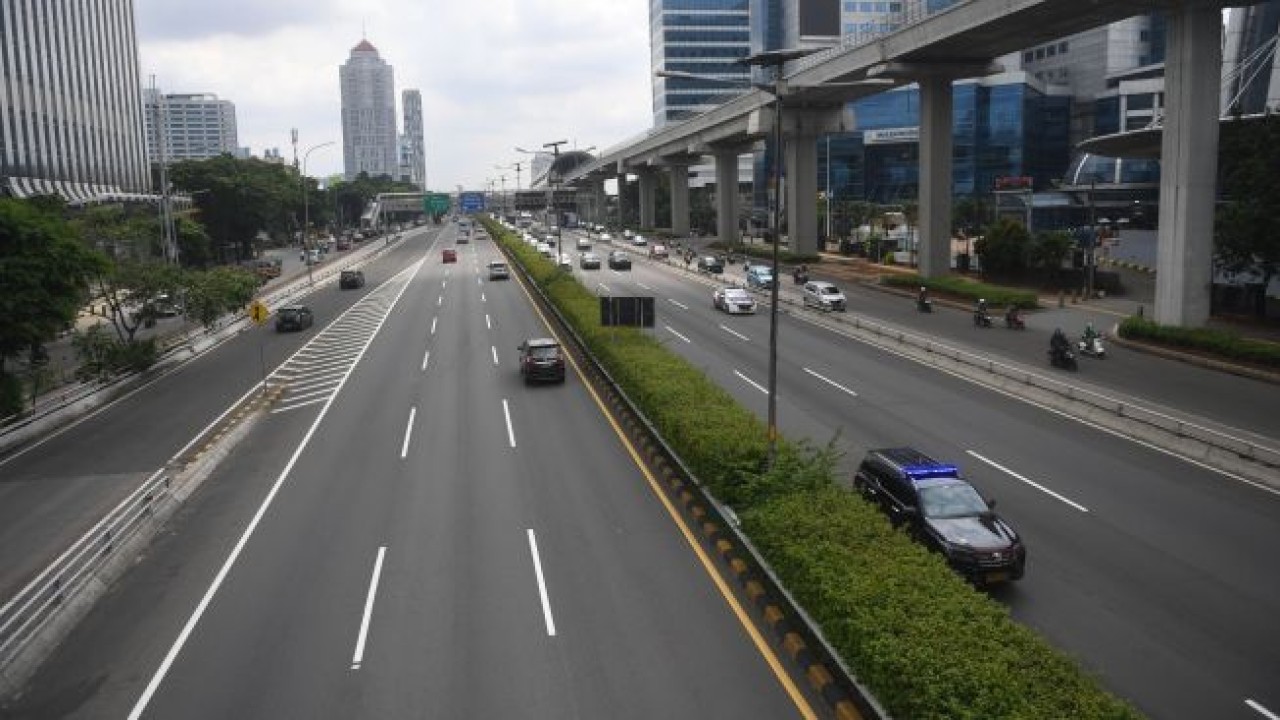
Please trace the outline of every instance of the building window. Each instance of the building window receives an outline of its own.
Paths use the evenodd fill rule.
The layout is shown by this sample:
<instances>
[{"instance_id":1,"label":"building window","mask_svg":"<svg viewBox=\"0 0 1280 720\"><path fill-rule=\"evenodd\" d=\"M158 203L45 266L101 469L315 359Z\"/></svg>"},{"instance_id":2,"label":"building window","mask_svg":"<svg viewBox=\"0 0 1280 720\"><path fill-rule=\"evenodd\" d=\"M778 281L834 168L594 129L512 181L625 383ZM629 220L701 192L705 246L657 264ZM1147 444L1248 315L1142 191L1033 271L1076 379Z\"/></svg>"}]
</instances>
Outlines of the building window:
<instances>
[{"instance_id":1,"label":"building window","mask_svg":"<svg viewBox=\"0 0 1280 720\"><path fill-rule=\"evenodd\" d=\"M1067 41L1063 41L1059 43L1058 48L1059 53L1064 54L1068 52L1069 46Z\"/></svg>"},{"instance_id":2,"label":"building window","mask_svg":"<svg viewBox=\"0 0 1280 720\"><path fill-rule=\"evenodd\" d=\"M1023 62L1032 62L1034 58L1034 54L1030 51L1025 51L1023 57Z\"/></svg>"},{"instance_id":3,"label":"building window","mask_svg":"<svg viewBox=\"0 0 1280 720\"><path fill-rule=\"evenodd\" d=\"M1047 47L1046 52L1047 57L1053 57L1057 54L1056 45L1051 45Z\"/></svg>"},{"instance_id":4,"label":"building window","mask_svg":"<svg viewBox=\"0 0 1280 720\"><path fill-rule=\"evenodd\" d=\"M1040 48L1035 51L1035 56L1036 60L1042 60L1045 56L1045 52L1044 48Z\"/></svg>"}]
</instances>

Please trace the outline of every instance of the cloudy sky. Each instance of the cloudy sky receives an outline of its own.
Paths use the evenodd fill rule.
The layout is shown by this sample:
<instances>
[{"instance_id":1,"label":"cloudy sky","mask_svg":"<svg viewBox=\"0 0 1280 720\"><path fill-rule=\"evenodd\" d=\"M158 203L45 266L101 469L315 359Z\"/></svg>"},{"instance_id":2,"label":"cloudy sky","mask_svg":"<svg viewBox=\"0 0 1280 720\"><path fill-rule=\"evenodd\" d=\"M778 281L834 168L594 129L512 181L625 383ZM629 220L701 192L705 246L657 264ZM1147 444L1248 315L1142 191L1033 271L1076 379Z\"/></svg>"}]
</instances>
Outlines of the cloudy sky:
<instances>
[{"instance_id":1,"label":"cloudy sky","mask_svg":"<svg viewBox=\"0 0 1280 720\"><path fill-rule=\"evenodd\" d=\"M162 92L209 92L236 103L240 144L260 156L264 148L276 148L292 159L290 128L299 129L298 153L328 140L337 143L309 154L307 175L324 176L342 172L339 69L363 34L394 68L398 115L400 90L413 87L422 91L429 185L435 189L478 188L506 173L506 188L515 187L516 171L493 168L529 159L513 148L537 149L545 142L569 140L568 148L607 147L646 130L652 124L647 0L466 0L135 0L144 83L153 75ZM526 187L529 180L527 164L521 174Z\"/></svg>"}]
</instances>

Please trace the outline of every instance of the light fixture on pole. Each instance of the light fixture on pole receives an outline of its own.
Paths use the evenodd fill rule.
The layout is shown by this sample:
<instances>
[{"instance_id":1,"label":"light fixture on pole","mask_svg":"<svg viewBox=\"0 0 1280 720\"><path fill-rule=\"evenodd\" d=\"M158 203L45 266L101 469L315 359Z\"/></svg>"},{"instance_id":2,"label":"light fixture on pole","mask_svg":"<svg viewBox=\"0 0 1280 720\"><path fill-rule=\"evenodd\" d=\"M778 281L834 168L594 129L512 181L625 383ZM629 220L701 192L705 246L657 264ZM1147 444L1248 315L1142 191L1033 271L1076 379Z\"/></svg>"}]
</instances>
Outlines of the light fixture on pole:
<instances>
[{"instance_id":1,"label":"light fixture on pole","mask_svg":"<svg viewBox=\"0 0 1280 720\"><path fill-rule=\"evenodd\" d=\"M302 231L302 242L304 257L308 271L308 285L313 284L312 264L309 229L309 206L308 199L309 193L306 183L306 170L307 160L311 152L320 148L336 144L336 141L329 141L312 146L306 150L303 156L300 177L304 206L304 219Z\"/></svg>"}]
</instances>

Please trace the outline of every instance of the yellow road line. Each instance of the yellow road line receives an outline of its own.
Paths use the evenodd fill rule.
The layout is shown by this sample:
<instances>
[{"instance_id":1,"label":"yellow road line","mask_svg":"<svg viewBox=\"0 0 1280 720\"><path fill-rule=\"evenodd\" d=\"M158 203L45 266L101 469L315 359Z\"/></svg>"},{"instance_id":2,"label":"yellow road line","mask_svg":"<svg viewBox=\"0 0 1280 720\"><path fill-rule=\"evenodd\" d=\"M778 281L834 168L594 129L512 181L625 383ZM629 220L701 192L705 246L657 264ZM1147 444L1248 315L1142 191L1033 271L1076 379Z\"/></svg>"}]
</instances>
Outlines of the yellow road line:
<instances>
[{"instance_id":1,"label":"yellow road line","mask_svg":"<svg viewBox=\"0 0 1280 720\"><path fill-rule=\"evenodd\" d=\"M758 630L699 543L644 462L639 453L613 417L571 354L566 351L565 356L589 394L644 477L654 495L658 498L728 605L802 716L808 720L817 720L817 715L785 669L771 647ZM564 343L553 325L543 313L519 274L515 276L523 291L530 299L535 312L558 342Z\"/></svg>"}]
</instances>

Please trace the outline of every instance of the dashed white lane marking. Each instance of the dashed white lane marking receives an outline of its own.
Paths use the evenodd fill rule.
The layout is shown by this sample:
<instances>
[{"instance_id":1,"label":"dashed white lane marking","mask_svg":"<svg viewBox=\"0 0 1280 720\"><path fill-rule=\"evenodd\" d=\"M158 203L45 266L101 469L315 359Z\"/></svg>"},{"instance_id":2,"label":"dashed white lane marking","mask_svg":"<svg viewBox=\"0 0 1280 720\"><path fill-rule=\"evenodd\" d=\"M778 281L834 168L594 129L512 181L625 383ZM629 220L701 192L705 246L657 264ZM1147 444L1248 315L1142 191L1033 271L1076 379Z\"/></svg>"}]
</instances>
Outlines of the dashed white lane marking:
<instances>
[{"instance_id":1,"label":"dashed white lane marking","mask_svg":"<svg viewBox=\"0 0 1280 720\"><path fill-rule=\"evenodd\" d=\"M1024 483L1047 494L1064 503L1082 512L1089 512L1086 507L1069 499L1062 495L1039 484L969 449L966 453L998 470L999 470Z\"/></svg>"},{"instance_id":2,"label":"dashed white lane marking","mask_svg":"<svg viewBox=\"0 0 1280 720\"><path fill-rule=\"evenodd\" d=\"M405 431L400 456L402 460L406 458L411 439L416 412L416 406L411 408Z\"/></svg>"},{"instance_id":3,"label":"dashed white lane marking","mask_svg":"<svg viewBox=\"0 0 1280 720\"><path fill-rule=\"evenodd\" d=\"M668 325L664 325L664 328L669 332L674 335L678 338L686 343L691 343L690 339L672 328Z\"/></svg>"},{"instance_id":4,"label":"dashed white lane marking","mask_svg":"<svg viewBox=\"0 0 1280 720\"><path fill-rule=\"evenodd\" d=\"M858 396L856 392L851 389L824 376L806 367L802 369L812 376L854 397Z\"/></svg>"},{"instance_id":5,"label":"dashed white lane marking","mask_svg":"<svg viewBox=\"0 0 1280 720\"><path fill-rule=\"evenodd\" d=\"M554 637L556 632L549 599L536 541L534 530L530 528L527 532L531 554L548 636Z\"/></svg>"},{"instance_id":6,"label":"dashed white lane marking","mask_svg":"<svg viewBox=\"0 0 1280 720\"><path fill-rule=\"evenodd\" d=\"M428 366L430 355L430 350L426 350L424 354L421 365L420 370L425 371Z\"/></svg>"},{"instance_id":7,"label":"dashed white lane marking","mask_svg":"<svg viewBox=\"0 0 1280 720\"><path fill-rule=\"evenodd\" d=\"M668 302L683 310L688 310L688 306L682 303L671 298L667 298Z\"/></svg>"},{"instance_id":8,"label":"dashed white lane marking","mask_svg":"<svg viewBox=\"0 0 1280 720\"><path fill-rule=\"evenodd\" d=\"M430 334L434 335L436 331L437 323L438 318L433 317L431 325Z\"/></svg>"},{"instance_id":9,"label":"dashed white lane marking","mask_svg":"<svg viewBox=\"0 0 1280 720\"><path fill-rule=\"evenodd\" d=\"M493 363L496 367L499 363L498 355L496 350L496 346L491 346L492 357L493 359Z\"/></svg>"},{"instance_id":10,"label":"dashed white lane marking","mask_svg":"<svg viewBox=\"0 0 1280 720\"><path fill-rule=\"evenodd\" d=\"M368 629L374 605L381 572L387 546L380 546L376 558L367 596L352 662L351 669L358 670L362 663L364 650L367 638Z\"/></svg>"},{"instance_id":11,"label":"dashed white lane marking","mask_svg":"<svg viewBox=\"0 0 1280 720\"><path fill-rule=\"evenodd\" d=\"M722 324L718 327L728 333L735 336L744 341L750 342L750 339L746 336Z\"/></svg>"},{"instance_id":12,"label":"dashed white lane marking","mask_svg":"<svg viewBox=\"0 0 1280 720\"><path fill-rule=\"evenodd\" d=\"M503 402L503 409L508 435L510 448L516 448L516 440L514 436L514 432L509 410L508 402L504 397Z\"/></svg>"},{"instance_id":13,"label":"dashed white lane marking","mask_svg":"<svg viewBox=\"0 0 1280 720\"><path fill-rule=\"evenodd\" d=\"M754 387L766 395L768 394L768 389L752 380L738 370L734 370L734 373L741 379Z\"/></svg>"},{"instance_id":14,"label":"dashed white lane marking","mask_svg":"<svg viewBox=\"0 0 1280 720\"><path fill-rule=\"evenodd\" d=\"M1272 712L1252 699L1246 699L1245 704L1249 707L1270 720L1280 720L1280 715Z\"/></svg>"}]
</instances>

